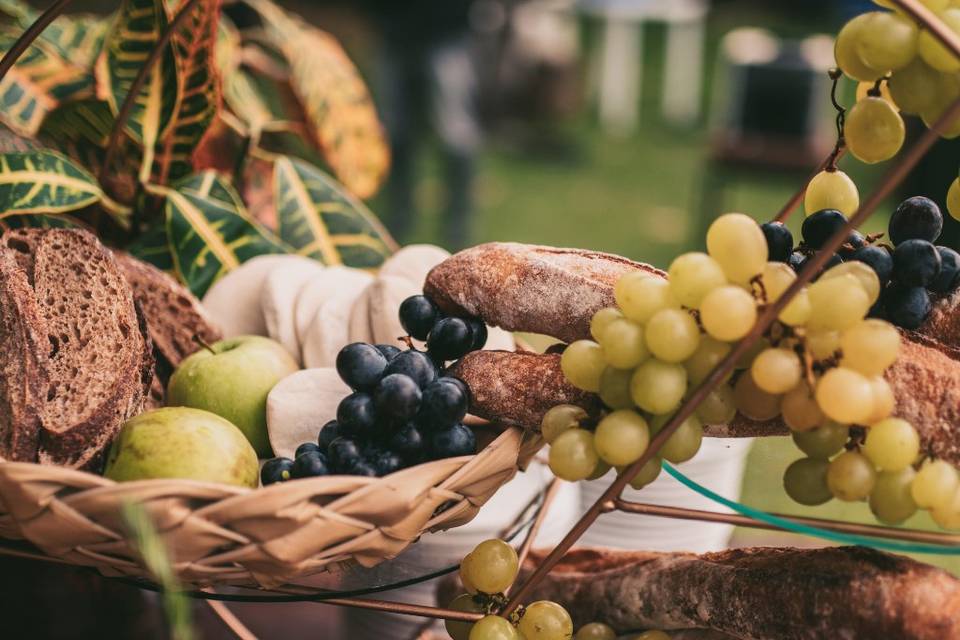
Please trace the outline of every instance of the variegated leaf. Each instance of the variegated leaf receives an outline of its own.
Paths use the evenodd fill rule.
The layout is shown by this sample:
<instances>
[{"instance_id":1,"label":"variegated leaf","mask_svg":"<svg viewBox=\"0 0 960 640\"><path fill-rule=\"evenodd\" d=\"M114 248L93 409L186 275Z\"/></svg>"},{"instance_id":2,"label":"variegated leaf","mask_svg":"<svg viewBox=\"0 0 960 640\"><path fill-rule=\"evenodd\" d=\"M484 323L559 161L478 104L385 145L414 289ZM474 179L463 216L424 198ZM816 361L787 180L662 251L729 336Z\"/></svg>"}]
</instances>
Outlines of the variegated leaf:
<instances>
[{"instance_id":1,"label":"variegated leaf","mask_svg":"<svg viewBox=\"0 0 960 640\"><path fill-rule=\"evenodd\" d=\"M167 197L165 208L169 241L175 267L180 277L195 295L201 297L214 281L246 261L258 255L287 252L287 247L249 217L240 198L231 185L211 170L200 174L191 175L168 189L159 190Z\"/></svg>"},{"instance_id":2,"label":"variegated leaf","mask_svg":"<svg viewBox=\"0 0 960 640\"><path fill-rule=\"evenodd\" d=\"M397 245L371 212L356 198L324 172L298 159L282 156L275 163L274 183L279 237L299 254L315 258L327 264L342 264L353 267L368 268L378 267Z\"/></svg>"},{"instance_id":3,"label":"variegated leaf","mask_svg":"<svg viewBox=\"0 0 960 640\"><path fill-rule=\"evenodd\" d=\"M85 70L67 63L48 47L35 42L25 52L0 83L0 120L18 134L30 137L35 136L47 114L61 102L80 99L93 95L94 83L93 76ZM16 35L6 30L0 33L0 50L7 51L16 40Z\"/></svg>"},{"instance_id":4,"label":"variegated leaf","mask_svg":"<svg viewBox=\"0 0 960 640\"><path fill-rule=\"evenodd\" d=\"M93 14L59 15L39 36L39 42L49 44L63 60L68 61L71 65L91 70L100 51L110 20ZM26 29L39 18L39 13L26 3L19 0L0 0L0 12L11 17L20 29Z\"/></svg>"},{"instance_id":5,"label":"variegated leaf","mask_svg":"<svg viewBox=\"0 0 960 640\"><path fill-rule=\"evenodd\" d=\"M136 236L133 242L127 246L127 251L136 257L155 266L163 271L174 272L174 267L173 257L170 248L166 224L154 224Z\"/></svg>"},{"instance_id":6,"label":"variegated leaf","mask_svg":"<svg viewBox=\"0 0 960 640\"><path fill-rule=\"evenodd\" d=\"M123 0L119 13L104 43L104 52L97 64L98 84L105 93L104 98L116 116L140 68L144 65L168 23L163 0ZM166 47L136 99L131 116L126 126L128 133L145 148L141 175L145 182L153 166L153 158L157 143L166 132L180 104L180 90L173 47Z\"/></svg>"},{"instance_id":7,"label":"variegated leaf","mask_svg":"<svg viewBox=\"0 0 960 640\"><path fill-rule=\"evenodd\" d=\"M14 228L83 228L87 227L78 220L67 214L54 215L38 214L24 214L11 216L0 220L0 233L6 230Z\"/></svg>"},{"instance_id":8,"label":"variegated leaf","mask_svg":"<svg viewBox=\"0 0 960 640\"><path fill-rule=\"evenodd\" d=\"M47 150L39 150L31 152L14 152L0 155L0 216L28 213L54 214L81 209L99 201L104 197L101 189L92 175L62 154Z\"/></svg>"}]
</instances>

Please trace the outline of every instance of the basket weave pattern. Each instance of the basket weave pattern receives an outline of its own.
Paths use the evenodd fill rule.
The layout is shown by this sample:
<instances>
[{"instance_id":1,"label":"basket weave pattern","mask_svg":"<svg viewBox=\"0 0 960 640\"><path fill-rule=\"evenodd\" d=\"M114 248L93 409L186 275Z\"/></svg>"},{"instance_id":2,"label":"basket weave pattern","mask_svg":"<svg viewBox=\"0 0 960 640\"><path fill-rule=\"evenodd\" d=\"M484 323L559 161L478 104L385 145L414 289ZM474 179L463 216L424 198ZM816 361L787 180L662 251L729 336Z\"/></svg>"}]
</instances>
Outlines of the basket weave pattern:
<instances>
[{"instance_id":1,"label":"basket weave pattern","mask_svg":"<svg viewBox=\"0 0 960 640\"><path fill-rule=\"evenodd\" d=\"M127 501L141 504L152 517L174 560L174 568L182 583L193 585L239 584L276 587L292 579L323 571L335 563L354 561L366 567L396 556L425 532L446 529L469 522L485 502L526 463L539 446L538 440L524 439L521 429L509 428L476 455L435 461L406 469L383 478L334 476L292 481L255 490L186 480L154 480L119 483L85 472L27 463L0 463L0 538L27 540L48 555L77 565L94 566L104 574L150 578L128 541L120 510Z\"/></svg>"}]
</instances>

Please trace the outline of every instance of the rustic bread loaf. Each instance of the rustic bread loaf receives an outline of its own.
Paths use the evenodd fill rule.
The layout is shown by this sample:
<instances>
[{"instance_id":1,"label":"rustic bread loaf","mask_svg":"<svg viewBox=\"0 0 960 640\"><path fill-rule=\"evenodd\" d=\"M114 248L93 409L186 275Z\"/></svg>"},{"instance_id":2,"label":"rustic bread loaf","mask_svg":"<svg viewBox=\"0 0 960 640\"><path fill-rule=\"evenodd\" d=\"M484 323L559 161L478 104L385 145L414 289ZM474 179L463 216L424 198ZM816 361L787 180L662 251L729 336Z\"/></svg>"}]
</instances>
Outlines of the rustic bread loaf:
<instances>
[{"instance_id":1,"label":"rustic bread loaf","mask_svg":"<svg viewBox=\"0 0 960 640\"><path fill-rule=\"evenodd\" d=\"M40 312L25 272L20 268L11 252L0 250L0 458L11 461L36 462L40 429L40 411L48 383L46 337L40 330L42 323Z\"/></svg>"},{"instance_id":2,"label":"rustic bread loaf","mask_svg":"<svg viewBox=\"0 0 960 640\"><path fill-rule=\"evenodd\" d=\"M640 269L654 275L666 275L653 267L610 254L573 249L565 249L514 243L488 243L455 254L431 270L424 285L424 293L430 297L448 314L479 316L489 324L511 331L525 331L552 336L567 342L589 337L589 320L598 309L614 305L613 286L622 274Z\"/></svg>"},{"instance_id":3,"label":"rustic bread loaf","mask_svg":"<svg viewBox=\"0 0 960 640\"><path fill-rule=\"evenodd\" d=\"M943 570L902 557L860 546L816 549L770 548L737 549L705 554L615 551L600 549L581 549L570 552L535 589L528 600L548 599L560 603L571 613L576 627L589 621L602 621L621 632L650 628L661 629L706 628L751 640L818 640L822 638L924 640L960 639L960 580ZM524 563L521 581L543 558L535 552Z\"/></svg>"},{"instance_id":4,"label":"rustic bread loaf","mask_svg":"<svg viewBox=\"0 0 960 640\"><path fill-rule=\"evenodd\" d=\"M132 292L112 255L90 234L84 231L59 229L23 229L5 233L2 240L4 250L12 252L25 272L39 308L40 330L44 335L44 346L48 351L47 367L49 378L40 410L41 421L38 462L78 468L95 466L124 421L141 410L152 379L152 348L143 318L135 304Z\"/></svg>"}]
</instances>

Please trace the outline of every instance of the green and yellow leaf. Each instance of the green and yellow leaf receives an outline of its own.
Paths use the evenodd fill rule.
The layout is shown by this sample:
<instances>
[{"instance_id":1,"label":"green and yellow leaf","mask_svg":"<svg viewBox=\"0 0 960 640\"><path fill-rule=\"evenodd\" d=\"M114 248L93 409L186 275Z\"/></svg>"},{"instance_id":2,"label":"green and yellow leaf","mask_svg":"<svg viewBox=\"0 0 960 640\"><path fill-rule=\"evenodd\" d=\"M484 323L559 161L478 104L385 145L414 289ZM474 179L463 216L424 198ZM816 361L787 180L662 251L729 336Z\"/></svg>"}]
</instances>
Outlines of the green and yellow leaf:
<instances>
[{"instance_id":1,"label":"green and yellow leaf","mask_svg":"<svg viewBox=\"0 0 960 640\"><path fill-rule=\"evenodd\" d=\"M105 40L104 51L97 64L98 85L103 91L103 96L115 116L131 89L138 72L146 62L168 24L167 16L163 0L123 0L119 13ZM141 175L145 182L152 168L156 146L169 127L181 101L180 86L177 76L177 65L173 48L168 46L150 73L146 82L136 99L126 130L144 149Z\"/></svg>"},{"instance_id":2,"label":"green and yellow leaf","mask_svg":"<svg viewBox=\"0 0 960 640\"><path fill-rule=\"evenodd\" d=\"M38 214L22 214L0 219L0 232L15 228L85 228L85 226L78 220L67 214L54 215Z\"/></svg>"},{"instance_id":3,"label":"green and yellow leaf","mask_svg":"<svg viewBox=\"0 0 960 640\"><path fill-rule=\"evenodd\" d=\"M39 36L39 42L50 45L60 58L75 66L91 70L100 51L109 23L104 17L90 14L59 15ZM21 29L26 29L39 17L39 13L26 3L19 0L0 0L0 12L12 18L14 23Z\"/></svg>"},{"instance_id":4,"label":"green and yellow leaf","mask_svg":"<svg viewBox=\"0 0 960 640\"><path fill-rule=\"evenodd\" d=\"M0 155L0 217L26 213L56 214L80 209L100 201L104 196L100 187L90 173L62 154L47 149L30 152L15 152Z\"/></svg>"},{"instance_id":5,"label":"green and yellow leaf","mask_svg":"<svg viewBox=\"0 0 960 640\"><path fill-rule=\"evenodd\" d=\"M275 162L274 179L278 232L279 237L300 255L309 256L330 265L340 264L361 268L373 268L379 266L396 247L396 243L371 212L355 197L324 172L296 158L281 157Z\"/></svg>"},{"instance_id":6,"label":"green and yellow leaf","mask_svg":"<svg viewBox=\"0 0 960 640\"><path fill-rule=\"evenodd\" d=\"M187 177L170 188L156 189L166 196L165 210L169 243L177 273L195 295L202 296L217 279L251 258L264 254L287 253L287 248L269 232L249 217L239 196L228 182L211 170Z\"/></svg>"},{"instance_id":7,"label":"green and yellow leaf","mask_svg":"<svg viewBox=\"0 0 960 640\"><path fill-rule=\"evenodd\" d=\"M126 248L129 253L142 260L151 264L164 271L171 272L175 270L173 258L170 248L166 224L155 224L142 231Z\"/></svg>"}]
</instances>

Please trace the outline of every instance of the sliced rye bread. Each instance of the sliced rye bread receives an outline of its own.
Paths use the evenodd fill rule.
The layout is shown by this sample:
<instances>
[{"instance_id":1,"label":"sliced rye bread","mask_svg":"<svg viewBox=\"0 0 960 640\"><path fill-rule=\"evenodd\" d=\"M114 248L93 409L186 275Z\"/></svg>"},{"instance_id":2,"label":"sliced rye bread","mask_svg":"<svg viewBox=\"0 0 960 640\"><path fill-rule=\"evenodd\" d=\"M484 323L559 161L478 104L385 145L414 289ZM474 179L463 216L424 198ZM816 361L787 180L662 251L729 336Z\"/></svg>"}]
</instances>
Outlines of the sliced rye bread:
<instances>
[{"instance_id":1,"label":"sliced rye bread","mask_svg":"<svg viewBox=\"0 0 960 640\"><path fill-rule=\"evenodd\" d=\"M163 406L164 390L171 374L183 359L200 348L197 338L208 344L222 339L222 331L209 316L195 297L172 276L128 254L117 251L114 256L143 311L146 318L148 330L153 343L156 366L148 405L152 407Z\"/></svg>"},{"instance_id":2,"label":"sliced rye bread","mask_svg":"<svg viewBox=\"0 0 960 640\"><path fill-rule=\"evenodd\" d=\"M10 461L36 462L39 443L40 411L48 381L45 344L46 336L40 329L43 325L40 312L25 272L20 268L11 252L0 250L0 458Z\"/></svg>"},{"instance_id":3,"label":"sliced rye bread","mask_svg":"<svg viewBox=\"0 0 960 640\"><path fill-rule=\"evenodd\" d=\"M26 272L39 308L48 351L49 382L42 407L38 462L76 468L95 468L102 460L104 452L126 419L141 411L151 383L153 365L152 348L144 319L135 303L132 291L112 255L94 236L84 231L56 229L18 229L4 233L2 244L17 253L16 259Z\"/></svg>"}]
</instances>

